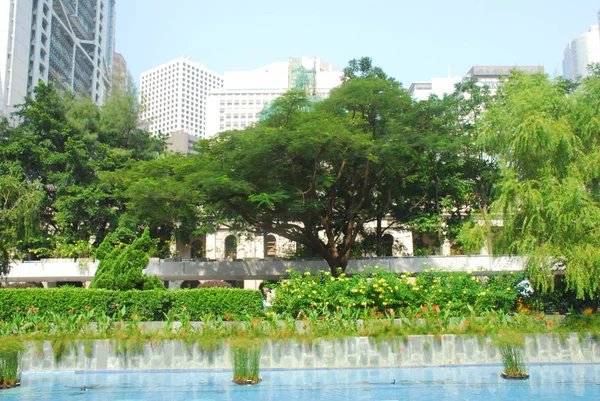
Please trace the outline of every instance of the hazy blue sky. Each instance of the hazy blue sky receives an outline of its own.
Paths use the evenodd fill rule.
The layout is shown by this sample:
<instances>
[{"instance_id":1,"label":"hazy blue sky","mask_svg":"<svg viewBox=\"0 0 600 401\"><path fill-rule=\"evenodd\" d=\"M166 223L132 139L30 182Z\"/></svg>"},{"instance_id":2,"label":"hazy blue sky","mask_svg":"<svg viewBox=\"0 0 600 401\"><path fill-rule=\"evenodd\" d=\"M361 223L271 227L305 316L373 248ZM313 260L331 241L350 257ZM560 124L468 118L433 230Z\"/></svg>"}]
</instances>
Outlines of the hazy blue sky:
<instances>
[{"instance_id":1,"label":"hazy blue sky","mask_svg":"<svg viewBox=\"0 0 600 401\"><path fill-rule=\"evenodd\" d=\"M124 55L137 83L140 73L176 58L184 56L217 72L249 70L293 56L318 56L341 69L353 58L369 56L390 75L402 82L406 88L413 81L447 76L449 66L453 75L464 75L472 65L543 65L549 75L560 75L562 71L562 55L568 40L588 30L591 25L596 24L600 2L596 0L393 0L386 1L288 0L117 0L116 50Z\"/></svg>"}]
</instances>

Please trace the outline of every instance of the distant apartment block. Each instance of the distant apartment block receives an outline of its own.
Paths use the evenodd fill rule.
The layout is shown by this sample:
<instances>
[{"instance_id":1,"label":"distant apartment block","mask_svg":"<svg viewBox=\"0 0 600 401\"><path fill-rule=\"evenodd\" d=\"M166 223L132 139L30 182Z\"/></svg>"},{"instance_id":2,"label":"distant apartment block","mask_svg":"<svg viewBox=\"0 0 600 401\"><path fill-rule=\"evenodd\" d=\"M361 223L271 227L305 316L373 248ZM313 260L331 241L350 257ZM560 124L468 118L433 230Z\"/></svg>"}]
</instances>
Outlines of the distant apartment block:
<instances>
[{"instance_id":1,"label":"distant apartment block","mask_svg":"<svg viewBox=\"0 0 600 401\"><path fill-rule=\"evenodd\" d=\"M426 100L432 95L442 98L446 94L454 93L456 83L461 82L463 77L457 76L454 77L440 78L434 78L430 81L421 81L412 83L409 87L408 92L415 100Z\"/></svg>"},{"instance_id":2,"label":"distant apartment block","mask_svg":"<svg viewBox=\"0 0 600 401\"><path fill-rule=\"evenodd\" d=\"M328 96L330 90L340 85L342 72L324 61L318 57L302 57L282 62L276 62L251 71L243 72L224 72L224 88L212 90L207 99L207 121L205 137L211 137L220 132L235 129L243 129L259 121L261 112L275 99L291 89L298 89L306 91L309 96L318 99Z\"/></svg>"},{"instance_id":3,"label":"distant apartment block","mask_svg":"<svg viewBox=\"0 0 600 401\"><path fill-rule=\"evenodd\" d=\"M0 0L0 111L5 115L14 110L14 106L23 102L25 96L32 95L33 88L41 81L46 82L54 81L58 89L67 89L80 96L90 97L96 104L102 104L110 87L114 44L115 16L115 0Z\"/></svg>"},{"instance_id":4,"label":"distant apartment block","mask_svg":"<svg viewBox=\"0 0 600 401\"><path fill-rule=\"evenodd\" d=\"M576 37L569 41L564 51L563 58L563 76L565 79L576 80L587 76L588 72L587 68L590 63L596 62L600 62L600 30L598 25L593 25L589 31Z\"/></svg>"},{"instance_id":5,"label":"distant apartment block","mask_svg":"<svg viewBox=\"0 0 600 401\"><path fill-rule=\"evenodd\" d=\"M467 73L464 78L464 80L476 79L479 85L489 87L492 92L495 92L501 84L502 80L510 76L511 71L515 70L530 74L544 73L544 66L473 66Z\"/></svg>"},{"instance_id":6,"label":"distant apartment block","mask_svg":"<svg viewBox=\"0 0 600 401\"><path fill-rule=\"evenodd\" d=\"M179 58L142 73L140 80L140 96L143 109L141 119L147 123L148 129L153 134L164 133L169 134L177 132L199 137L204 137L206 128L206 99L210 90L219 90L223 85L223 78L219 74L208 69L203 65L184 58Z\"/></svg>"},{"instance_id":7,"label":"distant apartment block","mask_svg":"<svg viewBox=\"0 0 600 401\"><path fill-rule=\"evenodd\" d=\"M543 73L545 69L541 66L474 66L462 77L458 76L445 78L434 78L430 81L420 81L412 83L409 87L408 92L414 99L419 101L428 99L430 95L435 95L441 98L445 94L449 94L454 92L456 83L472 79L476 79L479 85L489 87L492 93L496 91L503 79L509 77L512 70L516 70L524 72L528 74Z\"/></svg>"}]
</instances>

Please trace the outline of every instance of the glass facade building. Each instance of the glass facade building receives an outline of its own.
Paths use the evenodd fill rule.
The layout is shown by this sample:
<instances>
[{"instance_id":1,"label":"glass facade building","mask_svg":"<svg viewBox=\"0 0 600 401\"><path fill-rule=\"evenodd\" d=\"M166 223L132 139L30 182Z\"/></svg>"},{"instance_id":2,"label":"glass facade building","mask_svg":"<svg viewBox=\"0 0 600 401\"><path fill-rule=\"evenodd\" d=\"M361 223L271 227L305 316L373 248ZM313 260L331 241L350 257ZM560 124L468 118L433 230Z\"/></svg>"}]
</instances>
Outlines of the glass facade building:
<instances>
[{"instance_id":1,"label":"glass facade building","mask_svg":"<svg viewBox=\"0 0 600 401\"><path fill-rule=\"evenodd\" d=\"M23 102L24 96L31 95L38 82L54 82L59 89L69 90L78 95L91 98L96 104L102 104L110 88L114 42L115 0L0 0L0 63L1 101L0 108L6 113L12 111L13 106Z\"/></svg>"}]
</instances>

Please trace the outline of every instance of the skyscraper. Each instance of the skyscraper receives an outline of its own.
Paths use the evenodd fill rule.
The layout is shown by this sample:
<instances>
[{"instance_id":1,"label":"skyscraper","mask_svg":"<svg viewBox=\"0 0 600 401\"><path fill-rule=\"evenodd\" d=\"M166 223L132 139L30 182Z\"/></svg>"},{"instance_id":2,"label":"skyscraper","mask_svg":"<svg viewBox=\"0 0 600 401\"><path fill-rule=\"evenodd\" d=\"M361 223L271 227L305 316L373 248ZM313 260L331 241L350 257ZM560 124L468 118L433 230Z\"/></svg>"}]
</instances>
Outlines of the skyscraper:
<instances>
[{"instance_id":1,"label":"skyscraper","mask_svg":"<svg viewBox=\"0 0 600 401\"><path fill-rule=\"evenodd\" d=\"M223 78L218 74L206 68L201 64L183 58L179 58L141 74L140 85L141 102L144 109L141 119L148 122L148 130L154 134L161 132L169 134L182 131L190 135L204 137L206 114L206 97L209 90L223 87Z\"/></svg>"},{"instance_id":2,"label":"skyscraper","mask_svg":"<svg viewBox=\"0 0 600 401\"><path fill-rule=\"evenodd\" d=\"M565 49L563 59L563 77L567 79L575 80L588 75L587 66L593 62L600 62L600 31L598 25L592 25L589 31L576 37L569 41Z\"/></svg>"},{"instance_id":3,"label":"skyscraper","mask_svg":"<svg viewBox=\"0 0 600 401\"><path fill-rule=\"evenodd\" d=\"M0 0L0 110L5 114L13 110L14 105L22 103L25 95L31 95L34 87L41 81L47 82L54 81L58 89L68 89L81 96L90 97L97 105L102 103L110 87L114 46L115 12L115 0Z\"/></svg>"}]
</instances>

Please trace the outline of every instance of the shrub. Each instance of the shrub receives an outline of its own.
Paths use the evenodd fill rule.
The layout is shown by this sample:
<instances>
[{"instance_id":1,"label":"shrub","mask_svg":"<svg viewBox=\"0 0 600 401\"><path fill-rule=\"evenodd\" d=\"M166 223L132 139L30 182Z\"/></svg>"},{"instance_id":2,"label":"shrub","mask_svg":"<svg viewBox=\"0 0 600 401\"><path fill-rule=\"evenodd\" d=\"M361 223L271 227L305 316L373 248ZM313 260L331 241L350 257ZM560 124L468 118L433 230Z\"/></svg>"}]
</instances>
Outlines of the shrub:
<instances>
[{"instance_id":1,"label":"shrub","mask_svg":"<svg viewBox=\"0 0 600 401\"><path fill-rule=\"evenodd\" d=\"M203 316L209 314L231 318L235 318L245 316L259 316L262 312L262 297L259 291L254 291L230 288L205 288L203 289L186 289L170 292L172 301L171 307L176 310L187 310L191 320L201 320Z\"/></svg>"},{"instance_id":2,"label":"shrub","mask_svg":"<svg viewBox=\"0 0 600 401\"><path fill-rule=\"evenodd\" d=\"M143 269L148 265L149 259L149 253L152 249L154 244L150 237L148 228L146 228L141 237L135 239L130 245L112 244L110 235L107 237L100 246L96 254L100 260L97 272L90 286L97 289L126 290L136 289L141 290L164 289L164 286L156 276L150 277L143 274Z\"/></svg>"},{"instance_id":3,"label":"shrub","mask_svg":"<svg viewBox=\"0 0 600 401\"><path fill-rule=\"evenodd\" d=\"M371 268L364 273L347 276L343 273L338 277L333 277L327 272L320 272L313 276L307 272L303 274L293 270L289 272L289 279L279 283L273 305L274 312L285 313L295 316L315 309L323 313L336 311L342 308L365 308L372 312L384 313L393 310L400 310L409 314L419 314L422 306L428 306L451 316L461 316L470 306L476 314L488 310L514 311L520 290L516 285L523 279L521 275L503 275L484 278L467 273L456 273L433 271L427 271L417 275L392 273L379 268Z\"/></svg>"},{"instance_id":4,"label":"shrub","mask_svg":"<svg viewBox=\"0 0 600 401\"><path fill-rule=\"evenodd\" d=\"M41 314L54 313L60 315L86 312L93 308L96 317L104 315L114 318L118 317L128 319L134 317L140 320L162 320L171 308L186 308L192 319L199 320L205 314L210 313L220 316L259 316L262 308L260 292L239 289L215 288L174 291L153 290L149 291L119 291L99 289L67 288L44 289L31 288L29 289L5 289L0 292L0 321L7 321L12 319L14 315L30 313Z\"/></svg>"}]
</instances>

